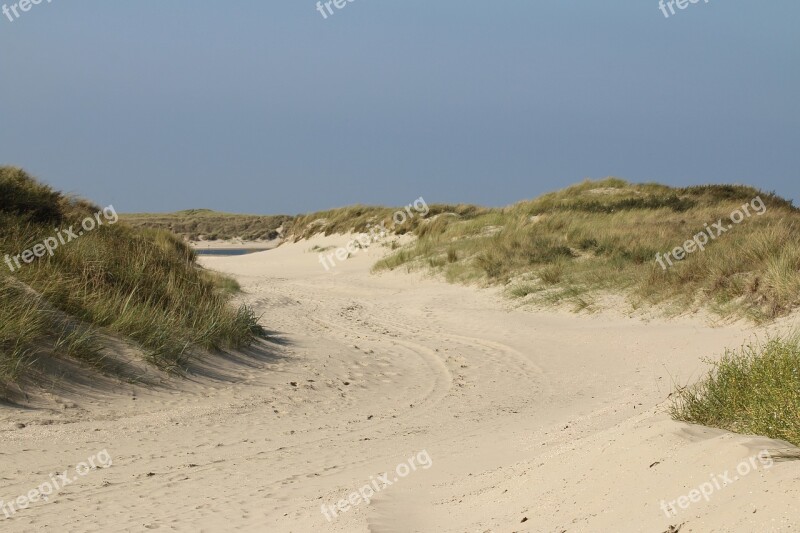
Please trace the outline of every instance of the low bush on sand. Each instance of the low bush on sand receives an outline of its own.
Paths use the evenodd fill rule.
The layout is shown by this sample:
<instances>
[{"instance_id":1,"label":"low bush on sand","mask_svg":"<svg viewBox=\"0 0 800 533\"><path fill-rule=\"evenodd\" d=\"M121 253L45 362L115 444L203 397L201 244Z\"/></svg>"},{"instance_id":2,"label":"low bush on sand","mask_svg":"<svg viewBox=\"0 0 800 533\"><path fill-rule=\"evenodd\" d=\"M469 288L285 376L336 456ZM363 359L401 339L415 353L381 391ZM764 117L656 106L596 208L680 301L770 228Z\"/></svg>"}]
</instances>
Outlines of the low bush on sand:
<instances>
[{"instance_id":1,"label":"low bush on sand","mask_svg":"<svg viewBox=\"0 0 800 533\"><path fill-rule=\"evenodd\" d=\"M763 344L747 345L738 350L728 352L718 361L713 361L711 370L697 384L677 389L671 408L671 414L675 419L724 429L740 433L763 435L800 445L800 339L796 336L785 338L774 338Z\"/></svg>"}]
</instances>

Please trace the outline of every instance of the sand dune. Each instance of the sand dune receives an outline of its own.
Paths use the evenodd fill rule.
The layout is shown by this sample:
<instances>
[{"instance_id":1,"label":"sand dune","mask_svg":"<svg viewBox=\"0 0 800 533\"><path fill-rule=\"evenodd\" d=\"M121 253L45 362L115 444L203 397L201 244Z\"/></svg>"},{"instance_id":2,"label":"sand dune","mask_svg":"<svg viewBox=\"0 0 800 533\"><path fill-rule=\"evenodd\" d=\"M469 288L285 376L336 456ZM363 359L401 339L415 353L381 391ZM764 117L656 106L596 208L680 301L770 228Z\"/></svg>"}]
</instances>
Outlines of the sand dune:
<instances>
[{"instance_id":1,"label":"sand dune","mask_svg":"<svg viewBox=\"0 0 800 533\"><path fill-rule=\"evenodd\" d=\"M540 532L790 531L800 516L796 506L800 468L794 448L779 441L731 434L674 422L663 412L675 379L685 382L705 369L701 361L764 331L737 323L713 327L702 315L669 320L605 313L578 316L567 312L514 309L494 291L452 285L407 272L369 275L369 268L385 249L375 245L326 272L311 247L343 246L349 237L318 237L265 252L231 258L203 257L203 265L235 275L274 336L257 350L199 362L189 377L147 387L135 384L62 395L60 410L0 411L0 459L3 465L1 500L10 501L103 449L114 459L111 467L90 472L51 497L0 521L4 532L31 531L54 527L64 531L161 531ZM660 507L727 473L732 482L670 516ZM328 519L320 510L367 486L374 487L370 503L361 500ZM422 454L429 459L399 476L397 467ZM772 464L749 461L766 449ZM735 474L742 460L751 465L746 474ZM386 471L389 487L377 480Z\"/></svg>"}]
</instances>

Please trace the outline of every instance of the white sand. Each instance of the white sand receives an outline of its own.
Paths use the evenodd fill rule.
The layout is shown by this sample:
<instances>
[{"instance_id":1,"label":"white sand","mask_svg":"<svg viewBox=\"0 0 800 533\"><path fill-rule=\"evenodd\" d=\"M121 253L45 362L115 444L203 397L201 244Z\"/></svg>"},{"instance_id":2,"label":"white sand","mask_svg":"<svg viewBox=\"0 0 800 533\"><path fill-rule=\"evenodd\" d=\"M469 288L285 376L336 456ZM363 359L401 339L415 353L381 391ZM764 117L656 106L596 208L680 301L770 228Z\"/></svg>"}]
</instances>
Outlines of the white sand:
<instances>
[{"instance_id":1,"label":"white sand","mask_svg":"<svg viewBox=\"0 0 800 533\"><path fill-rule=\"evenodd\" d=\"M714 356L762 332L739 324L713 328L699 317L642 320L611 312L591 315L515 310L494 291L450 285L412 273L369 274L369 267L387 249L374 245L326 273L311 246L342 246L348 239L340 236L288 244L271 251L230 258L204 257L204 265L235 275L274 336L265 352L241 359L208 359L190 378L148 388L126 384L115 392L88 385L60 395L76 406L51 412L0 409L1 499L13 499L104 448L109 451L115 465L83 477L46 502L38 502L1 523L2 531L79 531L428 532L663 532L683 524L681 532L790 531L800 520L797 504L800 462L784 460L750 473L668 519L659 506L728 471L732 479L738 463L766 448L774 455L794 451L784 443L701 428L672 421L664 412L674 379L683 382L701 374L701 357ZM420 468L328 523L320 510L370 482L370 477L388 471L424 449L433 461L429 469Z\"/></svg>"}]
</instances>

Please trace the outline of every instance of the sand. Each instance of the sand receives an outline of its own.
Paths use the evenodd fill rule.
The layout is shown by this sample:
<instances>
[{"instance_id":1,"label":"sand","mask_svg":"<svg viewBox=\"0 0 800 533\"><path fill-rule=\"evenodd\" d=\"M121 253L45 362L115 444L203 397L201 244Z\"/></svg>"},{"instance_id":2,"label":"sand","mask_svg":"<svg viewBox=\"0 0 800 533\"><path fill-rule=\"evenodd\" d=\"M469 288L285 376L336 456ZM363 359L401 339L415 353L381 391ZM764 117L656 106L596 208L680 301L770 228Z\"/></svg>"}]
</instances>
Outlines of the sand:
<instances>
[{"instance_id":1,"label":"sand","mask_svg":"<svg viewBox=\"0 0 800 533\"><path fill-rule=\"evenodd\" d=\"M326 271L311 248L345 245L347 236L317 238L246 256L201 258L203 265L235 276L272 334L265 344L244 354L208 358L194 367L189 377L151 384L85 384L38 402L39 409L0 408L1 500L11 500L104 449L114 461L111 467L91 471L49 498L0 521L4 533L53 529L61 531L446 532L680 532L789 531L800 521L797 450L786 443L677 423L665 413L674 380L685 384L707 368L701 360L764 334L764 330L739 323L713 326L702 314L674 319L631 317L620 311L589 314L515 308L495 290L452 285L412 272L369 273L371 265L388 249L377 244ZM328 521L320 506L331 506L367 485L375 492L368 503L358 496ZM698 501L689 501L692 489L714 490ZM677 513L667 517L660 504L674 500ZM766 449L769 462L754 457Z\"/></svg>"}]
</instances>

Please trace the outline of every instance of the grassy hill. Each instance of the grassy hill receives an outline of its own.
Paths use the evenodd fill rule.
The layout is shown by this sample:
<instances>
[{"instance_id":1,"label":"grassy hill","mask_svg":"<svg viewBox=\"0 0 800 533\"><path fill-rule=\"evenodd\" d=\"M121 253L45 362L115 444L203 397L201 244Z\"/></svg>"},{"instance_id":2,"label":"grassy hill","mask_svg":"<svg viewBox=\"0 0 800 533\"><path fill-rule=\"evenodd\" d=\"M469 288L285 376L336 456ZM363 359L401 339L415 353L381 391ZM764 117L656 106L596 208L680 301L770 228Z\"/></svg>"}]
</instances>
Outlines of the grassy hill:
<instances>
[{"instance_id":1,"label":"grassy hill","mask_svg":"<svg viewBox=\"0 0 800 533\"><path fill-rule=\"evenodd\" d=\"M281 237L283 228L293 217L281 215L271 216L228 214L205 209L193 209L172 213L150 214L126 214L121 217L125 222L134 227L166 230L187 240L193 241L204 240L220 240L238 238L249 241L266 240L272 240Z\"/></svg>"},{"instance_id":2,"label":"grassy hill","mask_svg":"<svg viewBox=\"0 0 800 533\"><path fill-rule=\"evenodd\" d=\"M328 235L337 233L366 232L368 227L382 223L388 227L393 226L392 216L396 208L356 205L347 207L294 216L284 215L253 215L224 213L206 209L196 209L167 213L148 213L122 214L120 218L133 227L167 230L187 241L240 239L245 241L272 240L278 238L297 240L321 233ZM472 212L481 212L483 208L464 205L433 205L428 216L444 213L468 214ZM414 231L420 224L422 218L416 217L393 229L398 234Z\"/></svg>"},{"instance_id":3,"label":"grassy hill","mask_svg":"<svg viewBox=\"0 0 800 533\"><path fill-rule=\"evenodd\" d=\"M224 281L196 266L194 252L178 238L167 232L148 229L136 229L115 220L113 208L104 210L84 200L69 198L36 181L20 169L0 166L0 250L4 260L0 264L0 385L13 382L38 361L48 358L68 358L96 366L102 361L106 347L103 339L110 335L134 344L150 362L166 369L179 369L195 350L248 344L261 331L252 312L246 307L234 308L229 305L229 296L220 288Z\"/></svg>"},{"instance_id":4,"label":"grassy hill","mask_svg":"<svg viewBox=\"0 0 800 533\"><path fill-rule=\"evenodd\" d=\"M590 181L508 207L438 217L417 228L418 240L408 249L400 250L377 264L376 269L421 268L436 272L455 282L478 282L505 286L509 296L545 303L567 302L580 309L597 306L600 296L611 293L624 295L634 307L658 303L678 313L704 306L723 316L744 316L763 321L791 312L800 302L800 212L789 201L750 187L723 185L674 188L656 184L632 184L614 178L598 181ZM686 248L685 252L673 253L677 247ZM721 219L723 232L715 226Z\"/></svg>"}]
</instances>

